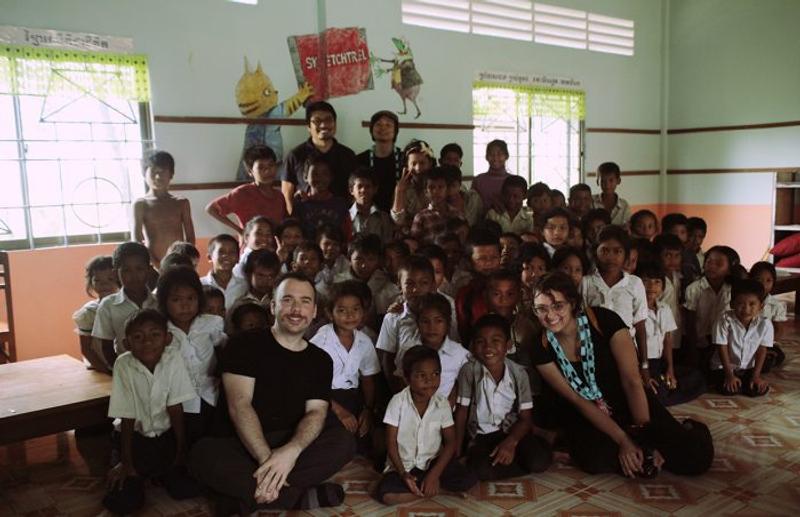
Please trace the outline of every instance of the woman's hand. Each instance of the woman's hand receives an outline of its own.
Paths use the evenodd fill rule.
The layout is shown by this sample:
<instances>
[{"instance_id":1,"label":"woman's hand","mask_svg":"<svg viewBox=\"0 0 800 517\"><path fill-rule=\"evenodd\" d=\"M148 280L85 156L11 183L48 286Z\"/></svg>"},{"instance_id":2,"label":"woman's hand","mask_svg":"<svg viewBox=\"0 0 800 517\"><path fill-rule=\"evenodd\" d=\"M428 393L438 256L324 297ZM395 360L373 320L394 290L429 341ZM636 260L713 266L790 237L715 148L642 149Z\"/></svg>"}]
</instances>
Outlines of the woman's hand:
<instances>
[{"instance_id":1,"label":"woman's hand","mask_svg":"<svg viewBox=\"0 0 800 517\"><path fill-rule=\"evenodd\" d=\"M642 466L644 458L642 449L633 442L630 437L626 437L620 445L618 454L620 465L625 476L633 478L637 473L642 471Z\"/></svg>"}]
</instances>

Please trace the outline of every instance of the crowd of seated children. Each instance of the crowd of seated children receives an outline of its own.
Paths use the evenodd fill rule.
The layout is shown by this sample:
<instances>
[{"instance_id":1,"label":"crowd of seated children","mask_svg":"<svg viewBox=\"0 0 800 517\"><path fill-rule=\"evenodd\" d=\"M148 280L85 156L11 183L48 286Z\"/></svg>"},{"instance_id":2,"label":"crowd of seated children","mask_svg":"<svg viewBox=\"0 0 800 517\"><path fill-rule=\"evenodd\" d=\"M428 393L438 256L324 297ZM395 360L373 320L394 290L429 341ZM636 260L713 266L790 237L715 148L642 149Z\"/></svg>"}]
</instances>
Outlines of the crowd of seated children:
<instances>
[{"instance_id":1,"label":"crowd of seated children","mask_svg":"<svg viewBox=\"0 0 800 517\"><path fill-rule=\"evenodd\" d=\"M331 417L360 439L360 451L386 468L377 490L378 500L391 503L471 488L478 480L497 479L545 470L551 462L551 442L559 429L536 429L532 411L548 411L547 394L530 355L543 330L533 306L533 293L541 278L551 271L564 271L579 291L583 305L606 308L619 316L635 339L641 382L666 406L692 400L710 387L726 394L764 395L770 389L765 375L784 360L775 340L787 318L785 306L770 294L777 276L771 263L758 262L745 280L737 251L722 245L701 249L708 228L703 219L670 213L660 220L648 209L633 213L616 191L622 179L619 166L609 161L598 168L599 195L584 183L570 187L568 205L562 193L541 182L532 185L506 170L508 147L500 140L487 144L488 171L476 177L469 190L462 185L460 146L450 143L442 149L438 166L429 144L415 139L402 152L395 147L397 124L392 144L398 177L378 180L370 163L349 172L349 201L331 192L332 170L324 155L312 154L305 161L303 185L288 204L273 184L276 174L275 152L262 145L246 150L242 161L254 181L210 203L207 212L236 232L214 236L208 243L209 273L200 279L196 272L199 255L187 225L171 244L145 234L149 248L137 242L120 243L111 257L96 257L86 267L87 293L95 297L74 314L83 354L91 367L114 376L109 416L121 418L120 461L109 474L113 485L104 502L111 511L126 512L142 507L144 477L157 476L175 497L198 493L180 466L188 446L211 431L216 406L224 402L215 365L218 351L230 336L272 325L271 300L278 276L289 271L304 275L315 285L319 309L305 336L333 359ZM148 159L145 169L152 196L165 196L175 167L164 152ZM144 224L170 224L176 214L143 203ZM396 186L385 206L377 204L379 189L390 183ZM163 391L155 408L146 391L157 385Z\"/></svg>"}]
</instances>

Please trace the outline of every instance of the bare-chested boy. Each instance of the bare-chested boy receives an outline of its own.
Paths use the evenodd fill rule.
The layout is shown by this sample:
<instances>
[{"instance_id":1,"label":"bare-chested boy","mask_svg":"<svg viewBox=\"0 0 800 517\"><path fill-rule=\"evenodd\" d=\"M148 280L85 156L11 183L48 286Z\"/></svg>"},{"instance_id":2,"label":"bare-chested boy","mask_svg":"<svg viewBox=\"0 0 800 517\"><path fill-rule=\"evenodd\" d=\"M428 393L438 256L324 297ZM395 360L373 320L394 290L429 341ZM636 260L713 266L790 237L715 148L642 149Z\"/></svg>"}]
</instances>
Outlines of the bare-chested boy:
<instances>
[{"instance_id":1,"label":"bare-chested boy","mask_svg":"<svg viewBox=\"0 0 800 517\"><path fill-rule=\"evenodd\" d=\"M159 151L152 154L144 160L144 175L149 191L144 197L136 200L133 205L135 222L134 235L137 241L144 242L150 252L153 265L158 268L161 260L166 253L167 248L175 241L186 241L195 244L195 235L191 215L190 204L187 199L174 196L167 190L174 175L174 158L166 151Z\"/></svg>"}]
</instances>

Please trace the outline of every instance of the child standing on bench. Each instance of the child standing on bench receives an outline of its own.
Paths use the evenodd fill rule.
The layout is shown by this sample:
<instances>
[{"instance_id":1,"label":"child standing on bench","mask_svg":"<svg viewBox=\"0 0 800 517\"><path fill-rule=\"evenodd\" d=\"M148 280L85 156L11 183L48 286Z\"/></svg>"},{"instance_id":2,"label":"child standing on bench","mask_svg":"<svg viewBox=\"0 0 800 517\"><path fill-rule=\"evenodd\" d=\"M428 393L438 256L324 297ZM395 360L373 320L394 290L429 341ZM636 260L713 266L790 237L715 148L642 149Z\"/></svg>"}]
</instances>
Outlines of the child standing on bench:
<instances>
[{"instance_id":1,"label":"child standing on bench","mask_svg":"<svg viewBox=\"0 0 800 517\"><path fill-rule=\"evenodd\" d=\"M76 331L79 335L81 352L88 367L100 371L108 373L110 369L101 352L92 347L92 340L91 335L99 303L104 297L118 292L120 286L118 278L114 270L111 256L97 256L90 260L85 268L86 280L86 293L90 296L96 296L98 299L93 299L85 304L73 314L73 320L76 326Z\"/></svg>"},{"instance_id":2,"label":"child standing on bench","mask_svg":"<svg viewBox=\"0 0 800 517\"><path fill-rule=\"evenodd\" d=\"M183 499L199 495L198 487L185 472L184 462L186 449L182 403L194 399L196 393L177 347L168 347L173 337L167 330L167 319L153 308L138 311L126 322L124 336L125 348L131 350L120 355L115 367L108 416L121 419L120 462L109 471L108 478L109 489L102 501L105 508L117 514L131 514L144 506L144 482L146 478L159 478L173 499Z\"/></svg>"}]
</instances>

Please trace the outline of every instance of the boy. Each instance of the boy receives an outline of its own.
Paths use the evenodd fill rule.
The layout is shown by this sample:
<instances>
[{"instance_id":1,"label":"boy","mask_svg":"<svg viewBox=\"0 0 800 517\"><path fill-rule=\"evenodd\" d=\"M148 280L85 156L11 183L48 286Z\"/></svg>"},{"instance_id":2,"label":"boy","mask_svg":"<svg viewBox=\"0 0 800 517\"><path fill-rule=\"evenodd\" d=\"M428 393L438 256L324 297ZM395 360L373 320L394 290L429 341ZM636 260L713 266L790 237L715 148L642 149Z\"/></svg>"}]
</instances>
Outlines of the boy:
<instances>
[{"instance_id":1,"label":"boy","mask_svg":"<svg viewBox=\"0 0 800 517\"><path fill-rule=\"evenodd\" d=\"M763 287L758 281L748 279L736 282L732 289L732 309L723 313L714 326L713 341L718 351L712 358L712 377L722 394L731 395L740 393L752 397L765 395L769 390L769 385L761 376L768 349L772 347L774 340L772 323L761 314L765 293Z\"/></svg>"},{"instance_id":2,"label":"boy","mask_svg":"<svg viewBox=\"0 0 800 517\"><path fill-rule=\"evenodd\" d=\"M568 208L573 217L579 221L593 208L593 199L590 186L584 183L580 183L570 187L569 192Z\"/></svg>"},{"instance_id":3,"label":"boy","mask_svg":"<svg viewBox=\"0 0 800 517\"><path fill-rule=\"evenodd\" d=\"M480 219L483 214L483 204L479 193L472 189L468 189L462 185L462 173L459 166L440 164L445 174L447 186L447 203L459 213L460 220L464 220L470 225L475 225Z\"/></svg>"},{"instance_id":4,"label":"boy","mask_svg":"<svg viewBox=\"0 0 800 517\"><path fill-rule=\"evenodd\" d=\"M391 398L384 417L388 455L386 470L377 488L377 499L385 504L399 504L409 502L421 497L432 497L438 495L440 487L451 492L465 492L477 483L476 476L454 459L457 452L453 419L447 399L437 392L440 382L441 363L437 352L427 347L415 346L406 353L403 361L402 370L408 386Z\"/></svg>"},{"instance_id":5,"label":"boy","mask_svg":"<svg viewBox=\"0 0 800 517\"><path fill-rule=\"evenodd\" d=\"M555 207L544 214L543 219L544 224L543 229L544 246L551 258L556 250L566 245L568 240L570 228L572 224L569 213L564 208Z\"/></svg>"},{"instance_id":6,"label":"boy","mask_svg":"<svg viewBox=\"0 0 800 517\"><path fill-rule=\"evenodd\" d=\"M182 255L188 257L191 263L191 267L196 270L199 264L200 258L200 254L195 244L184 241L174 241L167 249L165 256L173 253Z\"/></svg>"},{"instance_id":7,"label":"boy","mask_svg":"<svg viewBox=\"0 0 800 517\"><path fill-rule=\"evenodd\" d=\"M459 374L456 419L456 450L462 450L465 438L468 434L466 463L481 481L503 479L546 470L551 462L551 450L531 434L533 401L528 376L524 368L506 357L511 345L509 322L504 317L497 314L489 314L480 318L475 324L472 346L475 360L465 364Z\"/></svg>"},{"instance_id":8,"label":"boy","mask_svg":"<svg viewBox=\"0 0 800 517\"><path fill-rule=\"evenodd\" d=\"M557 207L567 209L567 203L564 194L560 190L556 189L551 189L550 193L551 203L551 208L555 208Z\"/></svg>"},{"instance_id":9,"label":"boy","mask_svg":"<svg viewBox=\"0 0 800 517\"><path fill-rule=\"evenodd\" d=\"M495 221L500 224L503 232L509 232L520 234L524 232L533 230L533 218L532 213L523 208L523 203L527 190L527 182L522 176L510 176L504 180L501 190L501 195L503 207L503 211L497 211L493 208L488 211L486 218L489 220Z\"/></svg>"},{"instance_id":10,"label":"boy","mask_svg":"<svg viewBox=\"0 0 800 517\"><path fill-rule=\"evenodd\" d=\"M208 274L201 278L201 284L219 288L224 294L225 299L224 309L230 309L236 301L247 293L248 289L247 281L242 277L234 274L233 269L237 263L239 252L238 241L233 236L226 234L219 234L210 240L208 246L208 258L211 263L211 269Z\"/></svg>"},{"instance_id":11,"label":"boy","mask_svg":"<svg viewBox=\"0 0 800 517\"><path fill-rule=\"evenodd\" d=\"M349 210L353 234L376 234L384 243L392 240L394 233L394 224L388 213L379 209L374 202L378 188L373 174L369 169L359 168L350 175L349 184L350 193L354 201Z\"/></svg>"},{"instance_id":12,"label":"boy","mask_svg":"<svg viewBox=\"0 0 800 517\"><path fill-rule=\"evenodd\" d=\"M299 194L294 201L294 209L292 216L302 223L305 237L312 240L316 238L316 232L319 225L328 223L339 226L348 239L352 233L351 224L346 199L342 197L334 195L330 189L332 179L330 166L323 158L316 156L310 156L306 162L303 174L308 187L308 192L304 194Z\"/></svg>"},{"instance_id":13,"label":"boy","mask_svg":"<svg viewBox=\"0 0 800 517\"><path fill-rule=\"evenodd\" d=\"M238 235L242 236L244 232L244 226L252 219L257 216L264 216L275 226L286 218L288 214L286 204L281 192L273 187L276 179L277 161L275 153L270 147L263 145L253 145L246 150L242 159L248 174L254 182L238 186L228 193L213 200L206 207L206 212L213 218L234 230ZM233 214L239 222L231 220L228 214Z\"/></svg>"},{"instance_id":14,"label":"boy","mask_svg":"<svg viewBox=\"0 0 800 517\"><path fill-rule=\"evenodd\" d=\"M611 224L611 218L609 213L603 208L596 208L590 210L581 221L582 229L585 241L590 248L596 246L597 242L597 236L602 228Z\"/></svg>"},{"instance_id":15,"label":"boy","mask_svg":"<svg viewBox=\"0 0 800 517\"><path fill-rule=\"evenodd\" d=\"M502 268L510 268L515 267L520 255L520 249L523 243L523 242L519 234L510 232L505 232L500 236L499 240L501 248L501 259L500 263Z\"/></svg>"},{"instance_id":16,"label":"boy","mask_svg":"<svg viewBox=\"0 0 800 517\"><path fill-rule=\"evenodd\" d=\"M597 180L598 184L601 188L601 192L593 196L593 202L594 208L603 208L609 212L611 219L611 224L627 227L631 216L631 212L628 202L616 193L616 189L621 183L621 171L619 165L614 162L604 162L597 168Z\"/></svg>"},{"instance_id":17,"label":"boy","mask_svg":"<svg viewBox=\"0 0 800 517\"><path fill-rule=\"evenodd\" d=\"M105 358L109 372L113 367L116 357L127 350L124 343L126 318L141 308L157 308L157 301L147 286L150 254L145 246L137 242L127 242L119 245L112 254L112 264L122 287L119 291L102 299L98 307L92 331L92 343L96 353Z\"/></svg>"},{"instance_id":18,"label":"boy","mask_svg":"<svg viewBox=\"0 0 800 517\"><path fill-rule=\"evenodd\" d=\"M681 270L683 246L679 238L671 234L660 234L655 237L653 242L659 257L659 263L665 274L665 282L663 292L658 301L664 302L670 309L676 321L677 329L672 332L672 341L673 349L680 349L683 331L681 306L684 298Z\"/></svg>"},{"instance_id":19,"label":"boy","mask_svg":"<svg viewBox=\"0 0 800 517\"><path fill-rule=\"evenodd\" d=\"M256 250L249 254L243 268L244 277L248 285L248 292L236 302L236 306L246 301L258 303L267 308L271 302L275 281L280 274L281 264L277 254L265 249L260 250Z\"/></svg>"},{"instance_id":20,"label":"boy","mask_svg":"<svg viewBox=\"0 0 800 517\"><path fill-rule=\"evenodd\" d=\"M133 205L134 217L134 237L137 242L144 242L149 250L154 265L157 269L161 260L167 252L167 248L175 241L184 241L195 242L195 235L192 221L190 204L187 199L176 197L169 192L169 185L174 175L175 164L172 155L163 151L157 151L149 156L144 163L144 175L149 191L144 197L136 200Z\"/></svg>"},{"instance_id":21,"label":"boy","mask_svg":"<svg viewBox=\"0 0 800 517\"><path fill-rule=\"evenodd\" d=\"M499 239L491 233L484 231L478 231L468 243L467 250L473 275L469 283L460 289L456 297L456 310L458 325L458 334L463 342L469 342L472 334L471 325L488 310L485 297L486 280L488 275L500 268L501 253Z\"/></svg>"},{"instance_id":22,"label":"boy","mask_svg":"<svg viewBox=\"0 0 800 517\"><path fill-rule=\"evenodd\" d=\"M527 205L533 214L535 228L540 232L543 225L542 216L552 208L552 200L550 194L551 190L544 182L537 182L528 189L527 196Z\"/></svg>"},{"instance_id":23,"label":"boy","mask_svg":"<svg viewBox=\"0 0 800 517\"><path fill-rule=\"evenodd\" d=\"M460 170L462 166L463 150L459 144L455 143L448 143L443 146L440 151L439 164L441 166L451 166L459 169Z\"/></svg>"},{"instance_id":24,"label":"boy","mask_svg":"<svg viewBox=\"0 0 800 517\"><path fill-rule=\"evenodd\" d=\"M421 242L431 243L436 236L446 232L446 223L449 218L459 218L460 214L447 203L447 183L443 168L437 167L424 174L424 189L426 198L428 202L428 206L420 211L415 215L411 226L410 235Z\"/></svg>"},{"instance_id":25,"label":"boy","mask_svg":"<svg viewBox=\"0 0 800 517\"><path fill-rule=\"evenodd\" d=\"M284 220L276 229L275 236L277 246L275 250L283 266L283 270L287 271L291 270L291 263L295 248L304 240L303 225L297 219L292 218Z\"/></svg>"},{"instance_id":26,"label":"boy","mask_svg":"<svg viewBox=\"0 0 800 517\"><path fill-rule=\"evenodd\" d=\"M707 224L705 220L699 217L689 217L687 220L687 231L688 233L687 246L690 252L695 254L698 265L704 263L704 254L702 250L702 245L707 233Z\"/></svg>"},{"instance_id":27,"label":"boy","mask_svg":"<svg viewBox=\"0 0 800 517\"><path fill-rule=\"evenodd\" d=\"M124 333L125 348L129 350L118 357L114 371L108 417L121 419L120 462L109 471L109 490L103 500L103 506L117 514L131 514L144 506L144 480L151 477L158 478L173 499L184 499L199 495L199 488L185 472L186 445L182 403L197 397L178 348L168 347L173 337L167 330L167 319L154 309L144 309L134 313L126 323Z\"/></svg>"},{"instance_id":28,"label":"boy","mask_svg":"<svg viewBox=\"0 0 800 517\"><path fill-rule=\"evenodd\" d=\"M219 316L225 319L226 315L226 310L225 303L226 299L222 290L215 286L204 284L203 290L205 304L201 307L201 313L206 314L210 314Z\"/></svg>"},{"instance_id":29,"label":"boy","mask_svg":"<svg viewBox=\"0 0 800 517\"><path fill-rule=\"evenodd\" d=\"M456 296L460 288L468 284L472 277L469 271L463 256L463 249L461 241L455 233L446 233L436 239L436 244L444 251L446 258L443 283L439 286L441 292L453 298Z\"/></svg>"},{"instance_id":30,"label":"boy","mask_svg":"<svg viewBox=\"0 0 800 517\"><path fill-rule=\"evenodd\" d=\"M387 274L380 268L383 256L383 246L378 236L368 235L357 235L350 245L348 251L350 262L350 268L346 272L335 277L335 282L340 282L346 280L358 280L366 283L372 294L372 306L368 308L366 317L367 325L373 329L378 328L378 315L385 314L387 309L400 293L399 289L390 280Z\"/></svg>"}]
</instances>

